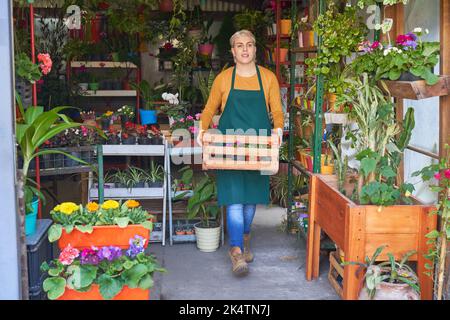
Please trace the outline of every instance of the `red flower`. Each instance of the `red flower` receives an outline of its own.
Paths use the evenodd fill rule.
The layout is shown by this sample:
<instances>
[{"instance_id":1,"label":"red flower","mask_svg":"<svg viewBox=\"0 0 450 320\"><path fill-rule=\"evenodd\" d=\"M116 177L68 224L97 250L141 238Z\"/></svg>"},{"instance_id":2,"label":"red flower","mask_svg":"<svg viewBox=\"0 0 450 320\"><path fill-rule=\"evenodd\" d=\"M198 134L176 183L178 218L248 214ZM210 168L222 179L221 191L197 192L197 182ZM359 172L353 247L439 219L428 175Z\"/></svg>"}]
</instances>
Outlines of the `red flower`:
<instances>
[{"instance_id":1,"label":"red flower","mask_svg":"<svg viewBox=\"0 0 450 320\"><path fill-rule=\"evenodd\" d=\"M440 173L435 173L434 176L436 180L441 180L442 177Z\"/></svg>"},{"instance_id":2,"label":"red flower","mask_svg":"<svg viewBox=\"0 0 450 320\"><path fill-rule=\"evenodd\" d=\"M411 36L407 34L405 34L397 36L396 40L396 44L398 44L402 45L406 44L407 41L414 41L414 40Z\"/></svg>"},{"instance_id":3,"label":"red flower","mask_svg":"<svg viewBox=\"0 0 450 320\"><path fill-rule=\"evenodd\" d=\"M450 179L450 169L446 169L444 173L445 177L448 179Z\"/></svg>"},{"instance_id":4,"label":"red flower","mask_svg":"<svg viewBox=\"0 0 450 320\"><path fill-rule=\"evenodd\" d=\"M49 54L45 54L41 53L39 54L38 55L38 61L40 62L39 67L40 67L43 74L46 75L51 71L52 65L52 61Z\"/></svg>"},{"instance_id":5,"label":"red flower","mask_svg":"<svg viewBox=\"0 0 450 320\"><path fill-rule=\"evenodd\" d=\"M173 44L169 42L166 42L163 47L165 50L171 50L173 48Z\"/></svg>"}]
</instances>

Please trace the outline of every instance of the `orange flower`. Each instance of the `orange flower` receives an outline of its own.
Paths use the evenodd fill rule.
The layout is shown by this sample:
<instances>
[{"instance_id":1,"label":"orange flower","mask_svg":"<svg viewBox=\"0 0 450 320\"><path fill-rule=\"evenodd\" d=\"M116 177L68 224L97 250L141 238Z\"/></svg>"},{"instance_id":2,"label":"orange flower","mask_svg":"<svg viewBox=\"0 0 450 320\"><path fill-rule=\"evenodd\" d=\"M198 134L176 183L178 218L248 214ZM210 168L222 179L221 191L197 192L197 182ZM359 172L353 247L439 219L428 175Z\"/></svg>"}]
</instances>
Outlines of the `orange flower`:
<instances>
[{"instance_id":1,"label":"orange flower","mask_svg":"<svg viewBox=\"0 0 450 320\"><path fill-rule=\"evenodd\" d=\"M135 208L140 206L140 203L137 201L133 200L130 200L126 201L126 203L127 207L131 209L131 208Z\"/></svg>"},{"instance_id":2,"label":"orange flower","mask_svg":"<svg viewBox=\"0 0 450 320\"><path fill-rule=\"evenodd\" d=\"M99 209L99 205L95 202L89 202L86 206L87 210L90 212L94 212L98 210Z\"/></svg>"}]
</instances>

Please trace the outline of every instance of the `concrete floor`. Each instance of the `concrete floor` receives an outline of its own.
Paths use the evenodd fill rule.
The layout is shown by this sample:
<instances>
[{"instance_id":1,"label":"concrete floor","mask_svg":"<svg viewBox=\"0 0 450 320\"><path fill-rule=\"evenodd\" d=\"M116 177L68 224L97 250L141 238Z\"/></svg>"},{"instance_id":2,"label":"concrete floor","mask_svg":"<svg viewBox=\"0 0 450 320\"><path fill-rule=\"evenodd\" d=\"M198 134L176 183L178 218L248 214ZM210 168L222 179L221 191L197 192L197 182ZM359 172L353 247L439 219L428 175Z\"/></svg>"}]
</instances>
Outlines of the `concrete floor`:
<instances>
[{"instance_id":1,"label":"concrete floor","mask_svg":"<svg viewBox=\"0 0 450 320\"><path fill-rule=\"evenodd\" d=\"M327 256L321 256L321 267L319 280L308 282L305 278L305 241L294 235L289 235L278 230L286 210L279 207L272 207L258 206L253 224L252 235L252 250L255 256L254 262L250 264L250 272L246 277L240 278L235 277L231 271L231 263L227 254L228 246L227 242L214 253L204 253L198 250L195 243L178 244L162 246L158 243L152 243L149 247L148 251L156 256L161 265L169 271L164 274L155 274L155 284L151 292L151 300L188 300L192 299L205 300L237 300L241 299L250 300L297 300L306 299L321 300L340 299L327 280L328 262Z\"/></svg>"}]
</instances>

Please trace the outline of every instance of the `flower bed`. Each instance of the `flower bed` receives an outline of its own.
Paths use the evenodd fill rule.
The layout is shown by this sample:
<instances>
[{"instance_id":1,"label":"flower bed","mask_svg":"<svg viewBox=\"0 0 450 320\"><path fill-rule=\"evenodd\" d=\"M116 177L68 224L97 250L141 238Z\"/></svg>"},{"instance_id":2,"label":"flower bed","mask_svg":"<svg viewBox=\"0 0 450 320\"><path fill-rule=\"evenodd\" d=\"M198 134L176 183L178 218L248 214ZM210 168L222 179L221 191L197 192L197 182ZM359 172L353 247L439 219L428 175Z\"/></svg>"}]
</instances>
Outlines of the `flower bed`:
<instances>
[{"instance_id":1,"label":"flower bed","mask_svg":"<svg viewBox=\"0 0 450 320\"><path fill-rule=\"evenodd\" d=\"M48 273L49 277L43 282L43 288L50 300L82 300L113 299L118 300L149 299L149 290L153 285L153 273L167 271L158 265L155 256L144 254L146 239L137 235L129 239L129 245L126 251L114 246L109 246L85 248L81 251L69 245L63 249L58 258L49 263L45 262L40 266L42 270Z\"/></svg>"}]
</instances>

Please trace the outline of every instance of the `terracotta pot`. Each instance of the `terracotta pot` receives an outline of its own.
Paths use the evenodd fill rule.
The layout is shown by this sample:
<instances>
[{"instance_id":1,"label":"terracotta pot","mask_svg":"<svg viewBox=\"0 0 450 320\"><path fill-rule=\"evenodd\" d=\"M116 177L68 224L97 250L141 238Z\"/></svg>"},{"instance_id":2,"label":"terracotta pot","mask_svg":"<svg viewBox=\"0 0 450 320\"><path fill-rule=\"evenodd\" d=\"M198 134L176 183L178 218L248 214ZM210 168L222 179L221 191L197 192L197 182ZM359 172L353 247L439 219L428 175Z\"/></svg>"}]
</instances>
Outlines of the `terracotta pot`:
<instances>
[{"instance_id":1,"label":"terracotta pot","mask_svg":"<svg viewBox=\"0 0 450 320\"><path fill-rule=\"evenodd\" d=\"M304 48L305 47L313 47L314 45L314 32L312 31L302 31L303 41Z\"/></svg>"},{"instance_id":2,"label":"terracotta pot","mask_svg":"<svg viewBox=\"0 0 450 320\"><path fill-rule=\"evenodd\" d=\"M292 21L289 19L282 19L280 20L281 28L280 26L281 31L281 35L289 35L291 31L291 29Z\"/></svg>"},{"instance_id":3,"label":"terracotta pot","mask_svg":"<svg viewBox=\"0 0 450 320\"><path fill-rule=\"evenodd\" d=\"M200 44L198 45L198 49L200 54L203 55L211 56L214 49L214 44L210 44L209 43L205 44Z\"/></svg>"},{"instance_id":4,"label":"terracotta pot","mask_svg":"<svg viewBox=\"0 0 450 320\"><path fill-rule=\"evenodd\" d=\"M290 51L286 48L280 48L280 62L284 62L287 61L288 51ZM278 61L277 56L277 51L275 48L273 52L273 57L275 57L275 61Z\"/></svg>"},{"instance_id":5,"label":"terracotta pot","mask_svg":"<svg viewBox=\"0 0 450 320\"><path fill-rule=\"evenodd\" d=\"M322 165L321 168L321 174L327 175L331 175L333 174L334 166L335 165Z\"/></svg>"},{"instance_id":6,"label":"terracotta pot","mask_svg":"<svg viewBox=\"0 0 450 320\"><path fill-rule=\"evenodd\" d=\"M420 295L411 287L407 284L403 283L398 283L398 284L386 282L383 282L376 286L376 292L374 298L371 300L420 300ZM370 300L370 299L367 293L367 289L364 287L361 291L358 299L361 300Z\"/></svg>"},{"instance_id":7,"label":"terracotta pot","mask_svg":"<svg viewBox=\"0 0 450 320\"><path fill-rule=\"evenodd\" d=\"M326 97L328 105L328 108L329 112L340 113L344 112L343 111L343 107L342 105L339 109L335 109L335 103L337 98L336 94L331 93L327 93Z\"/></svg>"},{"instance_id":8,"label":"terracotta pot","mask_svg":"<svg viewBox=\"0 0 450 320\"><path fill-rule=\"evenodd\" d=\"M159 10L162 12L172 12L173 10L173 1L171 0L160 0L159 5Z\"/></svg>"},{"instance_id":9,"label":"terracotta pot","mask_svg":"<svg viewBox=\"0 0 450 320\"><path fill-rule=\"evenodd\" d=\"M150 230L147 229L140 225L129 225L125 228L121 228L116 225L111 226L93 226L94 230L91 234L79 232L76 228L69 234L63 229L61 237L58 241L58 245L61 250L69 244L73 247L80 249L89 248L92 246L100 247L107 246L116 246L126 250L129 246L129 240L136 235L142 236L147 240L143 246L147 247L150 236Z\"/></svg>"},{"instance_id":10,"label":"terracotta pot","mask_svg":"<svg viewBox=\"0 0 450 320\"><path fill-rule=\"evenodd\" d=\"M57 299L60 300L105 300L100 293L99 287L97 284L93 284L90 291L84 292L79 292L75 290L67 288L62 296ZM111 300L150 300L150 290L145 290L138 288L132 289L127 286L122 287L124 288Z\"/></svg>"}]
</instances>

